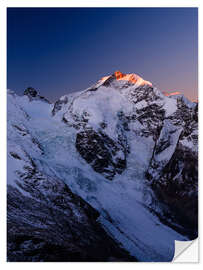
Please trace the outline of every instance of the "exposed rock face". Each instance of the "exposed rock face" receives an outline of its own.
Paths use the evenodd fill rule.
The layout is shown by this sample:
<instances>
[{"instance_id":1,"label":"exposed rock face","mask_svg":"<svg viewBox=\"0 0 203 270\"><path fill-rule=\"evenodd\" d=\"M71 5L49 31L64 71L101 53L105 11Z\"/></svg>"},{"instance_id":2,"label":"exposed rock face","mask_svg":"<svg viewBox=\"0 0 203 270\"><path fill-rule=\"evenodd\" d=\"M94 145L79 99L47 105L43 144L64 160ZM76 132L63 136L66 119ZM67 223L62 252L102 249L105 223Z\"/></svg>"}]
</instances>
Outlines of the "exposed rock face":
<instances>
[{"instance_id":1,"label":"exposed rock face","mask_svg":"<svg viewBox=\"0 0 203 270\"><path fill-rule=\"evenodd\" d=\"M192 238L197 237L198 215L198 152L197 145L198 141L197 130L197 106L190 108L184 103L179 100L178 105L178 109L172 117L165 121L159 137L156 144L149 168L146 174L159 199L168 205L175 216L174 219L184 225L185 229L190 233Z\"/></svg>"},{"instance_id":2,"label":"exposed rock face","mask_svg":"<svg viewBox=\"0 0 203 270\"><path fill-rule=\"evenodd\" d=\"M126 166L126 160L127 150L121 145L115 142L110 138L102 132L98 132L98 133L91 129L85 129L84 131L77 133L76 142L76 148L81 155L93 168L97 172L101 173L107 177L111 181L116 173L122 173Z\"/></svg>"},{"instance_id":3,"label":"exposed rock face","mask_svg":"<svg viewBox=\"0 0 203 270\"><path fill-rule=\"evenodd\" d=\"M68 100L68 96L65 96L59 99L59 100L55 102L52 112L53 117L56 113L62 109L63 105L66 105L67 104L69 99Z\"/></svg>"},{"instance_id":4,"label":"exposed rock face","mask_svg":"<svg viewBox=\"0 0 203 270\"><path fill-rule=\"evenodd\" d=\"M35 100L40 100L45 102L50 103L46 98L39 95L37 91L38 90L33 89L35 88L29 87L24 91L24 95L28 96L28 97L30 101Z\"/></svg>"},{"instance_id":5,"label":"exposed rock face","mask_svg":"<svg viewBox=\"0 0 203 270\"><path fill-rule=\"evenodd\" d=\"M159 198L169 206L172 212L175 216L174 219L179 221L191 235L191 238L197 238L198 222L198 177L197 156L188 149L180 144L179 143L172 157L168 163L164 168L162 174L158 182L153 181L152 185L157 194Z\"/></svg>"},{"instance_id":6,"label":"exposed rock face","mask_svg":"<svg viewBox=\"0 0 203 270\"><path fill-rule=\"evenodd\" d=\"M24 95L26 95L33 98L37 96L38 93L37 92L34 88L30 87L29 87L24 91Z\"/></svg>"},{"instance_id":7,"label":"exposed rock face","mask_svg":"<svg viewBox=\"0 0 203 270\"><path fill-rule=\"evenodd\" d=\"M7 221L8 231L8 261L16 262L35 261L65 261L123 261L136 260L132 258L123 250L109 237L96 220L100 214L79 197L73 194L66 185L59 180L55 179L49 179L31 167L25 170L24 174L19 175L20 179L17 184L19 185L20 189L26 191L26 195L22 194L19 189L8 185L8 217Z\"/></svg>"}]
</instances>

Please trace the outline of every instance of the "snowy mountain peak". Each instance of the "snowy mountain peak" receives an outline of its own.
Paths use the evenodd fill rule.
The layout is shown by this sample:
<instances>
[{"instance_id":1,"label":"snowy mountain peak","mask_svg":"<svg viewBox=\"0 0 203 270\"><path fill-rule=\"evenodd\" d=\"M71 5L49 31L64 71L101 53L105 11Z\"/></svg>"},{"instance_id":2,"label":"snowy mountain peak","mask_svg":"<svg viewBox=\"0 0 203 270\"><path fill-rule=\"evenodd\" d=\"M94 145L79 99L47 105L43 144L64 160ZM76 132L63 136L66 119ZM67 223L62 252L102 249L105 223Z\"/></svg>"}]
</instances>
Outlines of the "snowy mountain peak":
<instances>
[{"instance_id":1,"label":"snowy mountain peak","mask_svg":"<svg viewBox=\"0 0 203 270\"><path fill-rule=\"evenodd\" d=\"M96 87L98 87L102 85L105 86L109 86L112 82L115 83L115 82L122 86L127 84L134 85L137 87L146 85L151 86L152 86L152 83L148 81L145 80L138 75L133 73L127 74L120 72L122 71L117 70L111 75L105 76L100 79L96 85Z\"/></svg>"},{"instance_id":2,"label":"snowy mountain peak","mask_svg":"<svg viewBox=\"0 0 203 270\"><path fill-rule=\"evenodd\" d=\"M40 100L45 102L50 103L47 99L43 97L38 94L37 90L32 87L29 87L25 89L24 94L24 95L28 97L30 101L36 100Z\"/></svg>"},{"instance_id":3,"label":"snowy mountain peak","mask_svg":"<svg viewBox=\"0 0 203 270\"><path fill-rule=\"evenodd\" d=\"M57 261L63 254L67 260L81 259L86 260L95 256L99 260L114 260L114 254L103 228L117 244L130 254L134 260L145 261L171 261L174 255L174 240L184 241L197 238L198 211L198 105L189 101L182 95L172 95L168 97L135 74L124 74L117 70L114 74L102 78L99 83L88 89L63 96L53 104L46 103L33 88L26 89L24 97L15 95L12 91L8 91L8 232L8 253L10 261L28 261L53 259ZM44 258L44 249L49 256ZM126 261L130 259L124 254ZM111 254L110 259L108 249Z\"/></svg>"},{"instance_id":4,"label":"snowy mountain peak","mask_svg":"<svg viewBox=\"0 0 203 270\"><path fill-rule=\"evenodd\" d=\"M117 80L122 80L127 81L133 84L146 85L144 84L152 86L152 83L148 81L146 81L136 74L133 73L129 74L123 74L122 72L118 71L117 70L114 74Z\"/></svg>"},{"instance_id":5,"label":"snowy mountain peak","mask_svg":"<svg viewBox=\"0 0 203 270\"><path fill-rule=\"evenodd\" d=\"M196 105L196 103L192 101L179 92L177 90L176 92L172 92L168 93L167 92L163 92L164 95L172 99L174 99L182 103L183 104L184 104L189 108L194 108Z\"/></svg>"},{"instance_id":6,"label":"snowy mountain peak","mask_svg":"<svg viewBox=\"0 0 203 270\"><path fill-rule=\"evenodd\" d=\"M29 87L24 91L24 95L26 95L32 97L36 97L38 93L39 92L35 91L37 90L31 87Z\"/></svg>"}]
</instances>

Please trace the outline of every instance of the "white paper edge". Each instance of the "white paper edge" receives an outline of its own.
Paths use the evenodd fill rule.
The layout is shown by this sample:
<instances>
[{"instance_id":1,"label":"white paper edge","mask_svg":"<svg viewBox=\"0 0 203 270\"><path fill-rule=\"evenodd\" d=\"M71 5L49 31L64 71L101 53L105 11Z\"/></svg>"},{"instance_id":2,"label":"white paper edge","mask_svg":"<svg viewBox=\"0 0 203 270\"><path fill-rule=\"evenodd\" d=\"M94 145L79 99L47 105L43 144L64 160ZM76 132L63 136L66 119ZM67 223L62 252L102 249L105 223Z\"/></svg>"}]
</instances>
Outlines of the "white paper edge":
<instances>
[{"instance_id":1,"label":"white paper edge","mask_svg":"<svg viewBox=\"0 0 203 270\"><path fill-rule=\"evenodd\" d=\"M199 244L198 237L197 239L190 241L179 241L175 240L175 253L172 262L177 263L181 263L179 262L186 263L198 263L199 261Z\"/></svg>"}]
</instances>

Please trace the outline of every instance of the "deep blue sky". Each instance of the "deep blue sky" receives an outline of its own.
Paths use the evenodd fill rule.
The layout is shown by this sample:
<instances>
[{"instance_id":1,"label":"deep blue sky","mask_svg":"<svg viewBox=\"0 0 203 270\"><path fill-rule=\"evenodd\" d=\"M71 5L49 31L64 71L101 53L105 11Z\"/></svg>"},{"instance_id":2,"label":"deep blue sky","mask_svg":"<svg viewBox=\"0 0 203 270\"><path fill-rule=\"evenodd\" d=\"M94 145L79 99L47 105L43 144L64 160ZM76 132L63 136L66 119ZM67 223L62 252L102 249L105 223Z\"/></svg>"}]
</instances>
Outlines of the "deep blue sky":
<instances>
[{"instance_id":1,"label":"deep blue sky","mask_svg":"<svg viewBox=\"0 0 203 270\"><path fill-rule=\"evenodd\" d=\"M8 67L8 88L21 94L28 85L40 90L41 94L53 101L62 95L71 92L85 89L102 77L111 74L117 69L125 73L136 73L152 83L163 91L180 91L190 98L197 98L197 36L198 32L197 21L198 10L194 8L8 8L8 41L7 45Z\"/></svg>"}]
</instances>

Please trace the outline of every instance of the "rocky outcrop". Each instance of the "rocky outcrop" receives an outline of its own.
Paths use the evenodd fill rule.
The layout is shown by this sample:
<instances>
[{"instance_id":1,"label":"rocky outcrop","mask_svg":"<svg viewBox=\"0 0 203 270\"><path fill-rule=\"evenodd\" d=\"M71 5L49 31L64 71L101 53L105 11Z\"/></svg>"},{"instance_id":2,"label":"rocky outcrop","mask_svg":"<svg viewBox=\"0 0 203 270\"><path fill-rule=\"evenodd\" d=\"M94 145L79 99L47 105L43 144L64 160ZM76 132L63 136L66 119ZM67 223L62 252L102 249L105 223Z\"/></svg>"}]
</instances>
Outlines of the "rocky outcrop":
<instances>
[{"instance_id":1,"label":"rocky outcrop","mask_svg":"<svg viewBox=\"0 0 203 270\"><path fill-rule=\"evenodd\" d=\"M44 97L39 95L36 89L32 88L33 87L29 87L24 91L24 95L26 95L29 99L31 101L35 100L39 100L43 101L47 103L51 103Z\"/></svg>"},{"instance_id":2,"label":"rocky outcrop","mask_svg":"<svg viewBox=\"0 0 203 270\"><path fill-rule=\"evenodd\" d=\"M93 168L96 172L101 173L110 180L112 180L116 173L121 174L126 167L126 163L127 149L120 144L115 142L104 133L100 132L96 132L92 129L86 129L78 133L76 137L76 148L80 154Z\"/></svg>"},{"instance_id":3,"label":"rocky outcrop","mask_svg":"<svg viewBox=\"0 0 203 270\"><path fill-rule=\"evenodd\" d=\"M55 114L61 110L64 104L65 106L68 102L69 101L68 96L65 96L56 101L52 110L52 115L55 116Z\"/></svg>"}]
</instances>

